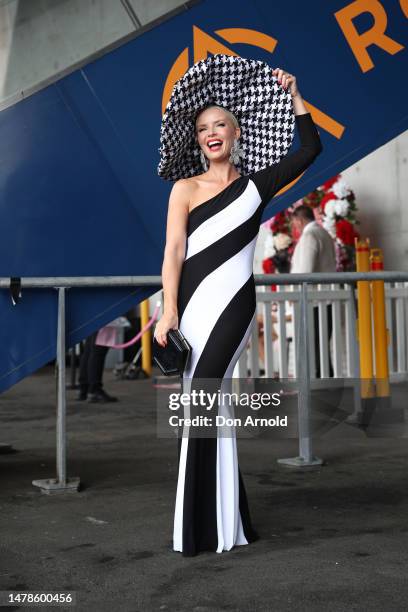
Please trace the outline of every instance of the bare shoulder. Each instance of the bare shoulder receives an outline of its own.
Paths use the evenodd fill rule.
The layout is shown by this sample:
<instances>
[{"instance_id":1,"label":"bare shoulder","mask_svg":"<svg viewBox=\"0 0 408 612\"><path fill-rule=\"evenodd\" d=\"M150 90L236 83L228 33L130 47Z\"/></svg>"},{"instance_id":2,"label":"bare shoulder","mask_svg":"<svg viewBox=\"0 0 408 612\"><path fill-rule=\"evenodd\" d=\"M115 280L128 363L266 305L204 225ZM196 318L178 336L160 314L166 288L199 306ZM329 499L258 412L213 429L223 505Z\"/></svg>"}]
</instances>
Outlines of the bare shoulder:
<instances>
[{"instance_id":1,"label":"bare shoulder","mask_svg":"<svg viewBox=\"0 0 408 612\"><path fill-rule=\"evenodd\" d=\"M199 190L206 186L206 181L203 181L203 176L201 175L186 178L180 179L175 183L174 188L180 193L188 195L189 199L192 200L194 199L194 194Z\"/></svg>"},{"instance_id":2,"label":"bare shoulder","mask_svg":"<svg viewBox=\"0 0 408 612\"><path fill-rule=\"evenodd\" d=\"M200 186L197 180L197 177L191 177L178 179L174 184L170 196L170 201L175 201L181 204L183 203L189 209L191 203L194 199L194 196L197 190Z\"/></svg>"},{"instance_id":3,"label":"bare shoulder","mask_svg":"<svg viewBox=\"0 0 408 612\"><path fill-rule=\"evenodd\" d=\"M189 200L192 192L194 188L193 182L188 178L177 179L173 185L171 192L171 198L179 200Z\"/></svg>"},{"instance_id":4,"label":"bare shoulder","mask_svg":"<svg viewBox=\"0 0 408 612\"><path fill-rule=\"evenodd\" d=\"M195 177L190 177L188 178L182 178L174 182L173 189L180 193L184 193L191 190L194 186L195 182Z\"/></svg>"},{"instance_id":5,"label":"bare shoulder","mask_svg":"<svg viewBox=\"0 0 408 612\"><path fill-rule=\"evenodd\" d=\"M182 178L174 182L170 193L169 202L169 210L170 214L178 214L182 213L186 215L189 211L190 202L192 190L192 186L191 182L187 179Z\"/></svg>"}]
</instances>

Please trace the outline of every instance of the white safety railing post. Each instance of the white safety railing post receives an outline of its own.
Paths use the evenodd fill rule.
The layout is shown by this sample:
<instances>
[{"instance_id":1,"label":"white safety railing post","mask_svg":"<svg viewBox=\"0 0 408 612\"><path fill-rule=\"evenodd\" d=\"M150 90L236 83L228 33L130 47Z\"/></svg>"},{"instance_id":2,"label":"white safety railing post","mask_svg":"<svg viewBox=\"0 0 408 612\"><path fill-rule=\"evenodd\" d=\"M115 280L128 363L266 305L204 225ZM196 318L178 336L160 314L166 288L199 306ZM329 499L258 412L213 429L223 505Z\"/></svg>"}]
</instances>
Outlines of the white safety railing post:
<instances>
[{"instance_id":1,"label":"white safety railing post","mask_svg":"<svg viewBox=\"0 0 408 612\"><path fill-rule=\"evenodd\" d=\"M293 328L294 330L293 345L294 361L293 359L294 370L293 374L294 378L298 378L298 366L299 358L298 360L299 349L297 340L299 337L299 303L298 299L295 299L293 305Z\"/></svg>"},{"instance_id":2,"label":"white safety railing post","mask_svg":"<svg viewBox=\"0 0 408 612\"><path fill-rule=\"evenodd\" d=\"M343 310L342 308L343 300L339 299L334 299L331 306L332 310L332 323L333 327L332 338L332 348L334 377L340 378L343 377L343 362L342 358L343 354L342 329L342 314ZM335 292L341 291L339 285L332 284L331 289Z\"/></svg>"},{"instance_id":3,"label":"white safety railing post","mask_svg":"<svg viewBox=\"0 0 408 612\"><path fill-rule=\"evenodd\" d=\"M389 330L388 358L388 362L390 374L394 372L394 336L393 329L394 325L393 316L393 302L392 295L393 289L390 283L384 283L385 289L386 312L386 316L387 326Z\"/></svg>"},{"instance_id":4,"label":"white safety railing post","mask_svg":"<svg viewBox=\"0 0 408 612\"><path fill-rule=\"evenodd\" d=\"M401 294L404 288L404 283L396 283L395 285L398 290L399 295L396 299L396 305L395 309L396 315L396 325L397 335L396 339L397 353L397 370L398 374L406 373L407 367L406 361L405 340L405 298Z\"/></svg>"},{"instance_id":5,"label":"white safety railing post","mask_svg":"<svg viewBox=\"0 0 408 612\"><path fill-rule=\"evenodd\" d=\"M272 378L274 373L273 341L272 334L272 314L271 310L272 306L272 301L264 302L263 300L262 305L263 327L264 364L265 378Z\"/></svg>"},{"instance_id":6,"label":"white safety railing post","mask_svg":"<svg viewBox=\"0 0 408 612\"><path fill-rule=\"evenodd\" d=\"M314 313L314 307L312 301L308 301L307 305L308 327L308 344L309 348L308 352L309 362L309 370L311 378L314 379L316 378L316 361L317 357L315 349L316 343L316 331L319 333L315 328ZM300 354L300 347L299 352Z\"/></svg>"},{"instance_id":7,"label":"white safety railing post","mask_svg":"<svg viewBox=\"0 0 408 612\"><path fill-rule=\"evenodd\" d=\"M278 369L280 379L286 379L289 375L289 356L288 343L286 331L286 317L287 313L286 304L287 297L286 299L280 299L278 303L277 315L278 323L278 358L279 364ZM281 285L276 288L280 298L284 297Z\"/></svg>"}]
</instances>

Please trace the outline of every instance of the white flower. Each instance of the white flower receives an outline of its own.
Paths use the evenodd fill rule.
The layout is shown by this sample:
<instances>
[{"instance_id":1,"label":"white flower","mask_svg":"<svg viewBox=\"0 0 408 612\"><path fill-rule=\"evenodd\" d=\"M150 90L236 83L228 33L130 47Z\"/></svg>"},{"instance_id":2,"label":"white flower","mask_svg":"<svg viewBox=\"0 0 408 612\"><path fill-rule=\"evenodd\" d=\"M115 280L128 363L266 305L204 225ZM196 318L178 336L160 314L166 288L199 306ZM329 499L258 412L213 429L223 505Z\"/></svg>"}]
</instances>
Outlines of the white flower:
<instances>
[{"instance_id":1,"label":"white flower","mask_svg":"<svg viewBox=\"0 0 408 612\"><path fill-rule=\"evenodd\" d=\"M322 224L324 228L333 238L336 236L336 227L335 218L325 217Z\"/></svg>"},{"instance_id":2,"label":"white flower","mask_svg":"<svg viewBox=\"0 0 408 612\"><path fill-rule=\"evenodd\" d=\"M335 208L335 202L334 200L330 200L325 204L324 213L327 218L332 218L334 219L336 213Z\"/></svg>"},{"instance_id":3,"label":"white flower","mask_svg":"<svg viewBox=\"0 0 408 612\"><path fill-rule=\"evenodd\" d=\"M335 182L331 188L331 189L338 199L342 199L346 197L350 192L350 191L345 182L343 179L339 179L336 183Z\"/></svg>"},{"instance_id":4,"label":"white flower","mask_svg":"<svg viewBox=\"0 0 408 612\"><path fill-rule=\"evenodd\" d=\"M339 199L334 201L334 206L336 215L342 217L346 217L348 213L349 208L349 204L347 200L343 200Z\"/></svg>"},{"instance_id":5,"label":"white flower","mask_svg":"<svg viewBox=\"0 0 408 612\"><path fill-rule=\"evenodd\" d=\"M267 259L272 257L275 255L276 251L274 244L274 237L271 231L266 236L265 242L264 245L264 259Z\"/></svg>"},{"instance_id":6,"label":"white flower","mask_svg":"<svg viewBox=\"0 0 408 612\"><path fill-rule=\"evenodd\" d=\"M287 234L280 232L281 233L277 233L274 237L274 245L277 251L285 249L289 247L292 241L290 236Z\"/></svg>"}]
</instances>

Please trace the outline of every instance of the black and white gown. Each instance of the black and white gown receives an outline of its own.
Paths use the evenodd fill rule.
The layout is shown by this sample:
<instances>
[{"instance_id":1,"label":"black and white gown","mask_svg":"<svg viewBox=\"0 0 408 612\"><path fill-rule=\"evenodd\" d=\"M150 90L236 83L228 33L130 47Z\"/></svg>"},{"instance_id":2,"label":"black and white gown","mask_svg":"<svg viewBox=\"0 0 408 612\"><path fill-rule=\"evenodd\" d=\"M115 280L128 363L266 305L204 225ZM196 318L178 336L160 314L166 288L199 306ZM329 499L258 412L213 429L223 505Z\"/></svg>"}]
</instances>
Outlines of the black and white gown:
<instances>
[{"instance_id":1,"label":"black and white gown","mask_svg":"<svg viewBox=\"0 0 408 612\"><path fill-rule=\"evenodd\" d=\"M238 177L218 194L193 209L188 216L186 253L181 272L178 295L179 328L192 346L191 357L183 374L183 391L188 391L194 378L222 379L222 391L229 391L234 367L249 338L256 314L256 298L253 274L253 257L263 210L274 194L305 171L322 149L320 138L310 113L295 116L301 147L287 155L278 163L250 175ZM231 435L224 437L200 438L184 435L179 441L179 459L174 521L173 550L182 552L183 556L192 556L202 551L221 552L253 541L259 537L251 525L245 488L238 464L235 429Z\"/></svg>"}]
</instances>

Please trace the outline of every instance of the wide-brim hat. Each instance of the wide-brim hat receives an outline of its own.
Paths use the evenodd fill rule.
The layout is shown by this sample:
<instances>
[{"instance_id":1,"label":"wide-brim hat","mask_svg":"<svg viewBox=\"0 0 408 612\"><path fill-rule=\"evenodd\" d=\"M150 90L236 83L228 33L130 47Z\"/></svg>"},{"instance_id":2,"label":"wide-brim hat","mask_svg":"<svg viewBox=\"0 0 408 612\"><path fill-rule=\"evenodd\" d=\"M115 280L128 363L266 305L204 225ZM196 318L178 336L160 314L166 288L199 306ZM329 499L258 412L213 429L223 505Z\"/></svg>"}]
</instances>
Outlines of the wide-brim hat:
<instances>
[{"instance_id":1,"label":"wide-brim hat","mask_svg":"<svg viewBox=\"0 0 408 612\"><path fill-rule=\"evenodd\" d=\"M204 170L200 158L201 149L196 139L195 122L198 112L212 104L221 106L232 112L238 120L241 130L241 134L238 142L243 154L235 166L241 175L247 175L279 162L289 149L294 138L295 119L291 94L280 85L270 66L262 61L221 54L214 54L190 67L175 84L161 122L158 175L167 180L176 180L202 174Z\"/></svg>"}]
</instances>

